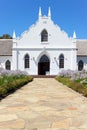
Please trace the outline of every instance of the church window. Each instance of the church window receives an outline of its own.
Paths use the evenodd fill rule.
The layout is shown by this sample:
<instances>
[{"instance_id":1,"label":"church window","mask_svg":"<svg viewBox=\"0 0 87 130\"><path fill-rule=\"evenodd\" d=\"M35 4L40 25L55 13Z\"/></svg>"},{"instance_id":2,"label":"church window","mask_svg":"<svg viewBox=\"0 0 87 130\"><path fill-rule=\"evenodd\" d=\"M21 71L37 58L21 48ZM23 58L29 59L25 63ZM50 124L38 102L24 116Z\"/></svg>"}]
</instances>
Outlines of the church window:
<instances>
[{"instance_id":1,"label":"church window","mask_svg":"<svg viewBox=\"0 0 87 130\"><path fill-rule=\"evenodd\" d=\"M12 69L11 68L11 63L8 59L5 64L5 68L8 70Z\"/></svg>"},{"instance_id":2,"label":"church window","mask_svg":"<svg viewBox=\"0 0 87 130\"><path fill-rule=\"evenodd\" d=\"M84 70L83 69L84 64L82 60L81 59L78 63L78 70L80 71Z\"/></svg>"},{"instance_id":3,"label":"church window","mask_svg":"<svg viewBox=\"0 0 87 130\"><path fill-rule=\"evenodd\" d=\"M64 68L64 57L62 53L59 57L59 68Z\"/></svg>"},{"instance_id":4,"label":"church window","mask_svg":"<svg viewBox=\"0 0 87 130\"><path fill-rule=\"evenodd\" d=\"M48 40L48 34L46 30L44 29L41 34L41 42L47 42Z\"/></svg>"},{"instance_id":5,"label":"church window","mask_svg":"<svg viewBox=\"0 0 87 130\"><path fill-rule=\"evenodd\" d=\"M25 68L29 68L30 67L29 60L30 59L28 54L26 54L24 60L24 66Z\"/></svg>"}]
</instances>

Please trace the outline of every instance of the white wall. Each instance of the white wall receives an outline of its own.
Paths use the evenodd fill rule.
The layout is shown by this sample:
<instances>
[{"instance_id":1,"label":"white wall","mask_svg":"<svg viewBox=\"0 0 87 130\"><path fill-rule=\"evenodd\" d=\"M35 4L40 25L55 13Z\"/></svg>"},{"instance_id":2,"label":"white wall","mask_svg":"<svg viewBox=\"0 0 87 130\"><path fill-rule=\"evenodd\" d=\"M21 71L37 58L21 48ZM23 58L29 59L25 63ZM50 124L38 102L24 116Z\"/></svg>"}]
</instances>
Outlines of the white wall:
<instances>
[{"instance_id":1,"label":"white wall","mask_svg":"<svg viewBox=\"0 0 87 130\"><path fill-rule=\"evenodd\" d=\"M46 54L50 59L50 75L54 75L58 74L60 70L59 67L59 55L62 54L64 55L64 69L70 69L75 70L76 68L76 43L72 41L74 40L68 37L67 33L66 33L60 29L60 27L54 24L52 20L45 16L43 17L42 17L37 21L35 25L31 26L30 29L22 34L21 37L13 40L13 52L12 61L13 69L17 69L24 70L24 58L25 54L29 54L30 58L30 68L26 70L29 74L36 75L38 74L38 63L41 55ZM46 29L48 33L48 42L41 42L41 33L43 29Z\"/></svg>"},{"instance_id":2,"label":"white wall","mask_svg":"<svg viewBox=\"0 0 87 130\"><path fill-rule=\"evenodd\" d=\"M27 48L25 47L34 48L39 48L39 47L41 48L46 47L53 48L57 47L55 48L76 48L76 44L72 42L72 39L68 38L68 34L65 32L61 30L59 26L54 24L52 20L47 17L43 17L37 21L36 24L30 27L29 30L25 31L21 36L21 37L17 39L17 47L21 47L20 48L22 47ZM46 29L48 33L48 42L46 43L41 42L41 33L43 29Z\"/></svg>"},{"instance_id":3,"label":"white wall","mask_svg":"<svg viewBox=\"0 0 87 130\"><path fill-rule=\"evenodd\" d=\"M14 66L13 68L23 70L27 71L28 73L34 75L38 75L38 65L39 59L40 59L43 54L44 56L44 54L48 56L50 60L50 75L54 75L58 74L61 69L59 69L59 58L60 54L63 54L64 56L64 68L65 70L70 69L71 69L75 70L76 68L75 69L76 65L75 67L76 63L76 62L73 58L75 57L72 57L72 53L73 53L71 49L67 50L60 50L50 49L52 50L48 49L43 50L41 49L31 49L33 50L28 49L30 50L26 49L28 50L23 49L19 49L18 56L18 63L17 62L17 58L15 58L14 63L15 68ZM30 58L30 67L29 69L25 69L24 66L24 56L27 54L29 54ZM16 54L16 51L13 53ZM17 68L17 64L18 64L18 68Z\"/></svg>"}]
</instances>

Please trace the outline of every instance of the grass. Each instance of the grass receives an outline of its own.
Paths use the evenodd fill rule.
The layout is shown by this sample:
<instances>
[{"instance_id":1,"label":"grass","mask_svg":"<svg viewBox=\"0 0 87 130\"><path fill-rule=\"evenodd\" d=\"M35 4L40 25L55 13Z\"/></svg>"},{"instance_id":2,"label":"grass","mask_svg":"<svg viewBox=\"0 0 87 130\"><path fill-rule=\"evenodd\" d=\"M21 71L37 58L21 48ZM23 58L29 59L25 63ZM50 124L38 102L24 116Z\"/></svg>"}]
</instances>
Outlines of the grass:
<instances>
[{"instance_id":1,"label":"grass","mask_svg":"<svg viewBox=\"0 0 87 130\"><path fill-rule=\"evenodd\" d=\"M72 89L76 91L77 92L81 93L83 96L87 97L87 79L86 78L84 79L72 80L68 77L59 76L55 78L57 79L56 80L62 83Z\"/></svg>"},{"instance_id":2,"label":"grass","mask_svg":"<svg viewBox=\"0 0 87 130\"><path fill-rule=\"evenodd\" d=\"M15 91L29 82L30 82L34 79L30 76L18 75L14 75L16 76L1 76L0 79L0 99L1 99L8 95L9 94L14 92Z\"/></svg>"}]
</instances>

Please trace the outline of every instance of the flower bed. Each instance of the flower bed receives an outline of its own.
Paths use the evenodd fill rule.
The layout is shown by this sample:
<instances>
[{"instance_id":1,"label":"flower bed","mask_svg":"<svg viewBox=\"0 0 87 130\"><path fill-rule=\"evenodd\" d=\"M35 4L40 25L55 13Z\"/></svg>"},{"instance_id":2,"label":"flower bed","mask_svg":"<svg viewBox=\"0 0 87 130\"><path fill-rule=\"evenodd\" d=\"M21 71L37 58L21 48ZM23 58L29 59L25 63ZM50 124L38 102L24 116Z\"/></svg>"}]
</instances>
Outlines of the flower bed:
<instances>
[{"instance_id":1,"label":"flower bed","mask_svg":"<svg viewBox=\"0 0 87 130\"><path fill-rule=\"evenodd\" d=\"M87 97L87 72L85 71L80 72L76 71L78 72L67 70L69 71L63 71L56 77L56 81L57 80L67 86L71 88L77 92L81 93L83 96Z\"/></svg>"},{"instance_id":2,"label":"flower bed","mask_svg":"<svg viewBox=\"0 0 87 130\"><path fill-rule=\"evenodd\" d=\"M3 71L0 71L1 72L0 75L0 99L1 99L11 93L18 89L29 82L31 82L33 79L33 77L26 75L28 74L21 71L9 71L5 70L7 71L0 69Z\"/></svg>"}]
</instances>

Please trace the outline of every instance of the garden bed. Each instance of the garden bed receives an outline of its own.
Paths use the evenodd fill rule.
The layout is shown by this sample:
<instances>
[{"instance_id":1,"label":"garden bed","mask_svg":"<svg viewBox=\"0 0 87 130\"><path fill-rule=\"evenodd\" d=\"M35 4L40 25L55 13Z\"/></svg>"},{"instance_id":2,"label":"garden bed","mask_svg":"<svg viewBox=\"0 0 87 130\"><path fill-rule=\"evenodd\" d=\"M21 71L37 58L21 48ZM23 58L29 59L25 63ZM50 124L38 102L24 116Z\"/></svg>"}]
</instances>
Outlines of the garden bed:
<instances>
[{"instance_id":1,"label":"garden bed","mask_svg":"<svg viewBox=\"0 0 87 130\"><path fill-rule=\"evenodd\" d=\"M11 72L13 71L4 71L6 70L2 71L5 73L0 73L0 99L1 99L14 92L18 89L20 88L29 82L30 82L34 79L33 78L32 76L28 76L28 75L21 71L19 72L20 71L16 72L18 71Z\"/></svg>"},{"instance_id":2,"label":"garden bed","mask_svg":"<svg viewBox=\"0 0 87 130\"><path fill-rule=\"evenodd\" d=\"M87 72L74 72L71 74L72 73L68 71L67 73L67 71L63 73L63 71L58 77L57 75L56 80L62 83L72 89L76 91L77 92L81 93L83 96L87 97Z\"/></svg>"}]
</instances>

